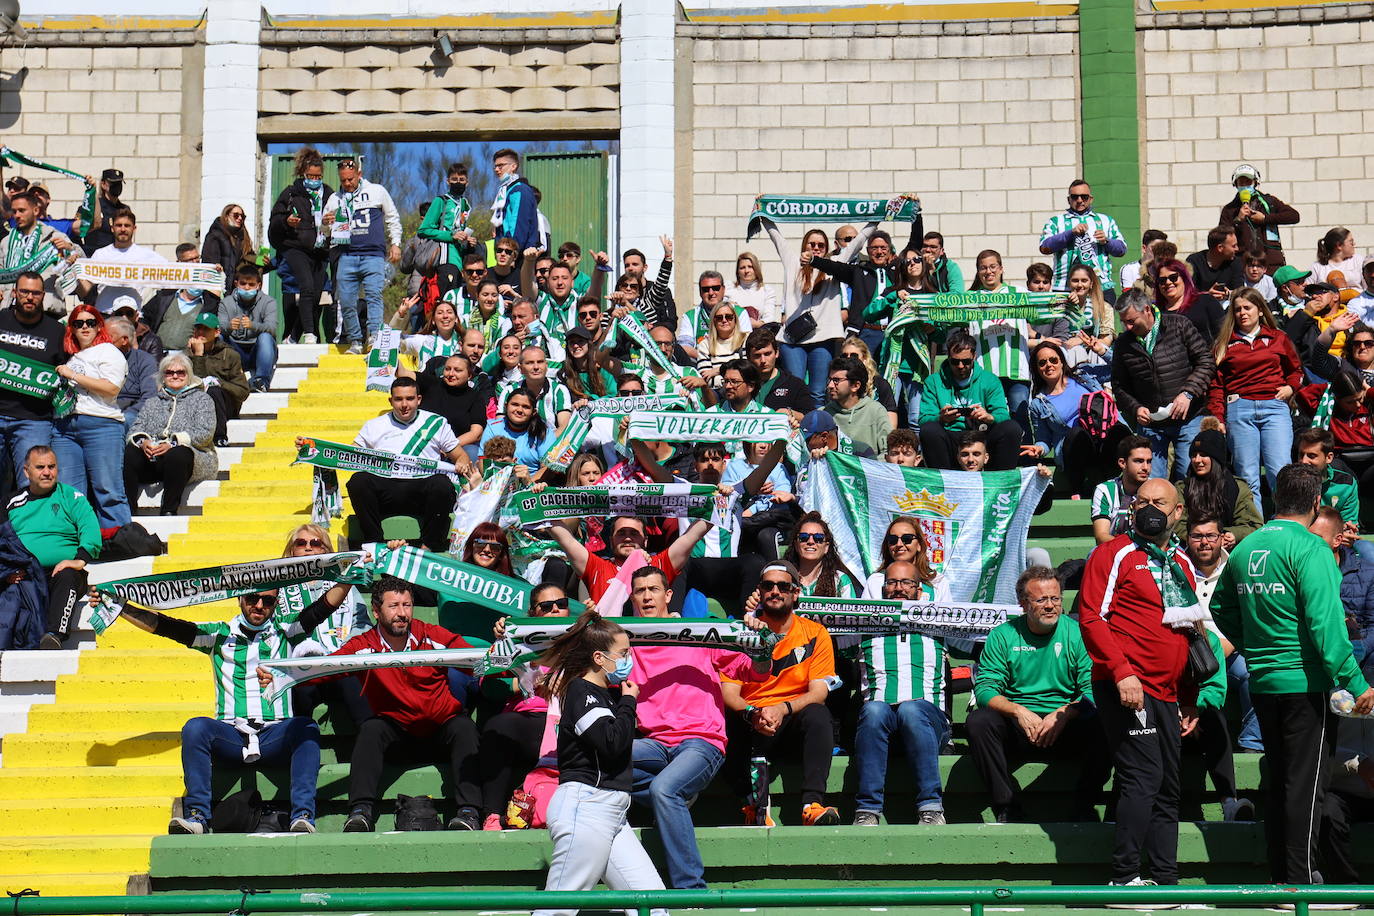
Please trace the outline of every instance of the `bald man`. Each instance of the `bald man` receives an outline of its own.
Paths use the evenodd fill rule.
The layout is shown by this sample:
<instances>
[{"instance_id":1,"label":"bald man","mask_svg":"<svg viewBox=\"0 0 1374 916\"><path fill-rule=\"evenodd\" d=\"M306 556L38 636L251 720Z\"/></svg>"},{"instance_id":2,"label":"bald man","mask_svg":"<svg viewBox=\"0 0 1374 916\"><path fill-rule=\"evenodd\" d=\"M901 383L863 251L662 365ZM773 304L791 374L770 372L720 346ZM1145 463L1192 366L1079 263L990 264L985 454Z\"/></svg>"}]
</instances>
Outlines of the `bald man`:
<instances>
[{"instance_id":1,"label":"bald man","mask_svg":"<svg viewBox=\"0 0 1374 916\"><path fill-rule=\"evenodd\" d=\"M1130 529L1095 549L1085 567L1080 595L1080 619L1084 640L1093 664L1093 694L1114 760L1119 794L1111 881L1112 885L1177 884L1180 737L1197 727L1196 688L1181 696L1189 643L1187 631L1196 628L1204 616L1195 596L1192 566L1171 533L1183 513L1176 488L1166 480L1153 477L1140 485L1132 503ZM1142 876L1140 869L1142 849L1149 853L1153 881Z\"/></svg>"}]
</instances>

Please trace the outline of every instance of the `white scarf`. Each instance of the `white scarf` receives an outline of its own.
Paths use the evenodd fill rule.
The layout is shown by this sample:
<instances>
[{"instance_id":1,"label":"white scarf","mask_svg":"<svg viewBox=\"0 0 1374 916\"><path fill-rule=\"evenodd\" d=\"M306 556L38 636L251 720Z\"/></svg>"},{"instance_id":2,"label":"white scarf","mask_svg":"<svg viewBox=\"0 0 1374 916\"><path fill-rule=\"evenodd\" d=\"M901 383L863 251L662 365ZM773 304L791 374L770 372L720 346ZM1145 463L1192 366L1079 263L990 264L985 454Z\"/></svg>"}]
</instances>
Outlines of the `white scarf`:
<instances>
[{"instance_id":1,"label":"white scarf","mask_svg":"<svg viewBox=\"0 0 1374 916\"><path fill-rule=\"evenodd\" d=\"M508 193L510 188L519 178L519 174L513 172L504 179L498 188L492 207L492 215L491 220L494 230L499 234L504 221Z\"/></svg>"}]
</instances>

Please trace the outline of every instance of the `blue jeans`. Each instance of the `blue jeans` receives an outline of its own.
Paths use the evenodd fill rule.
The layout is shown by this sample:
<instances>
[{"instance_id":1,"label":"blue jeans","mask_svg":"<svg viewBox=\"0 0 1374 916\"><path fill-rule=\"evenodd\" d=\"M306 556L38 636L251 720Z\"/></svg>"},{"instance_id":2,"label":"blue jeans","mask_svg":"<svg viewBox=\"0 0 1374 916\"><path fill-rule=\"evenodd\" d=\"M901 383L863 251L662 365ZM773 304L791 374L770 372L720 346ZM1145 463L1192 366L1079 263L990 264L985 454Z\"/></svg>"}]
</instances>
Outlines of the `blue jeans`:
<instances>
[{"instance_id":1,"label":"blue jeans","mask_svg":"<svg viewBox=\"0 0 1374 916\"><path fill-rule=\"evenodd\" d=\"M1244 750L1255 752L1263 752L1263 743L1256 713L1253 708L1248 683L1249 674L1245 659L1238 653L1232 653L1227 662L1226 672L1228 681L1228 690L1233 692L1237 699L1238 707L1241 717L1240 732L1236 743Z\"/></svg>"},{"instance_id":2,"label":"blue jeans","mask_svg":"<svg viewBox=\"0 0 1374 916\"><path fill-rule=\"evenodd\" d=\"M364 341L364 336L359 321L357 306L360 286L366 302L367 314L367 337L374 335L380 331L383 310L382 289L385 277L385 259L380 255L362 255L346 253L338 258L334 298L341 317L344 341L350 343Z\"/></svg>"},{"instance_id":3,"label":"blue jeans","mask_svg":"<svg viewBox=\"0 0 1374 916\"><path fill-rule=\"evenodd\" d=\"M73 414L53 422L52 446L58 460L59 480L87 496L95 511L101 529L116 528L131 522L131 512L127 501L123 482L124 422L120 420Z\"/></svg>"},{"instance_id":4,"label":"blue jeans","mask_svg":"<svg viewBox=\"0 0 1374 916\"><path fill-rule=\"evenodd\" d=\"M290 762L291 820L303 817L314 823L316 784L320 758L318 725L308 716L298 716L267 725L258 735L261 766ZM185 810L201 812L208 820L211 809L211 774L213 760L241 764L245 738L228 722L199 716L188 721L182 729L182 761L185 786Z\"/></svg>"},{"instance_id":5,"label":"blue jeans","mask_svg":"<svg viewBox=\"0 0 1374 916\"><path fill-rule=\"evenodd\" d=\"M1177 480L1186 476L1191 443L1201 429L1202 416L1198 415L1190 420L1183 421L1173 420L1154 422L1141 427L1140 433L1151 442L1153 457L1151 473L1153 477L1169 479L1168 446L1172 444L1175 450L1172 479Z\"/></svg>"},{"instance_id":6,"label":"blue jeans","mask_svg":"<svg viewBox=\"0 0 1374 916\"><path fill-rule=\"evenodd\" d=\"M261 380L269 387L273 377L278 359L278 342L274 335L264 331L250 344L229 338L225 338L232 348L239 353L244 369L251 373L255 381Z\"/></svg>"},{"instance_id":7,"label":"blue jeans","mask_svg":"<svg viewBox=\"0 0 1374 916\"><path fill-rule=\"evenodd\" d=\"M918 810L943 810L939 765L939 750L950 736L950 724L944 712L924 699L906 701L894 706L881 701L866 701L861 708L855 738L858 775L856 810L881 813L883 809L890 740L894 730L899 732L915 781Z\"/></svg>"},{"instance_id":8,"label":"blue jeans","mask_svg":"<svg viewBox=\"0 0 1374 916\"><path fill-rule=\"evenodd\" d=\"M833 357L834 341L823 341L815 343L797 344L780 343L780 355L784 371L804 381L812 397L815 407L819 407L825 403L825 393L830 363Z\"/></svg>"},{"instance_id":9,"label":"blue jeans","mask_svg":"<svg viewBox=\"0 0 1374 916\"><path fill-rule=\"evenodd\" d=\"M1000 379L1008 402L1008 406L1011 417L1025 430L1029 430L1028 403L1030 396L1030 386L1028 382L1005 379Z\"/></svg>"},{"instance_id":10,"label":"blue jeans","mask_svg":"<svg viewBox=\"0 0 1374 916\"><path fill-rule=\"evenodd\" d=\"M1293 428L1288 404L1279 400L1252 400L1241 398L1226 404L1226 426L1236 473L1251 487L1257 506L1260 499L1259 473L1262 460L1271 493L1274 489L1278 470L1290 462L1292 456Z\"/></svg>"},{"instance_id":11,"label":"blue jeans","mask_svg":"<svg viewBox=\"0 0 1374 916\"><path fill-rule=\"evenodd\" d=\"M899 377L900 394L899 398L905 405L906 427L912 430L919 430L920 425L919 417L921 398L925 381L914 378Z\"/></svg>"},{"instance_id":12,"label":"blue jeans","mask_svg":"<svg viewBox=\"0 0 1374 916\"><path fill-rule=\"evenodd\" d=\"M879 329L863 328L858 335L868 348L870 353L876 360L881 352L885 332Z\"/></svg>"},{"instance_id":13,"label":"blue jeans","mask_svg":"<svg viewBox=\"0 0 1374 916\"><path fill-rule=\"evenodd\" d=\"M26 488L29 480L23 470L28 452L35 445L51 445L53 430L52 422L45 420L28 420L0 418L0 447L10 456L19 488Z\"/></svg>"},{"instance_id":14,"label":"blue jeans","mask_svg":"<svg viewBox=\"0 0 1374 916\"><path fill-rule=\"evenodd\" d=\"M633 800L652 807L664 847L670 886L674 888L705 888L704 872L689 808L696 796L708 786L724 761L724 752L702 739L690 738L675 746L669 746L654 739L640 738L633 741Z\"/></svg>"}]
</instances>

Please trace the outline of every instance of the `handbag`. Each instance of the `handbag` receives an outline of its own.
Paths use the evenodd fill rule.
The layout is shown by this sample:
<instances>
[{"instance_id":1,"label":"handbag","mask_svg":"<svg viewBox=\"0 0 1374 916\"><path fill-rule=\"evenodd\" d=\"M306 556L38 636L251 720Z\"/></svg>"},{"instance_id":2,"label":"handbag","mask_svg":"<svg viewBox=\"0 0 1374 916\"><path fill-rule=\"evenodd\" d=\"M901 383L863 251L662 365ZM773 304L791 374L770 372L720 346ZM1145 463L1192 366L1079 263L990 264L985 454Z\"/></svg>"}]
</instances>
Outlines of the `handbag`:
<instances>
[{"instance_id":1,"label":"handbag","mask_svg":"<svg viewBox=\"0 0 1374 916\"><path fill-rule=\"evenodd\" d=\"M1206 634L1191 626L1186 632L1188 637L1187 668L1195 684L1199 686L1217 674L1220 669L1220 663Z\"/></svg>"},{"instance_id":2,"label":"handbag","mask_svg":"<svg viewBox=\"0 0 1374 916\"><path fill-rule=\"evenodd\" d=\"M808 341L816 332L818 327L816 319L809 310L795 316L784 325L783 329L789 342L796 344L802 344Z\"/></svg>"}]
</instances>

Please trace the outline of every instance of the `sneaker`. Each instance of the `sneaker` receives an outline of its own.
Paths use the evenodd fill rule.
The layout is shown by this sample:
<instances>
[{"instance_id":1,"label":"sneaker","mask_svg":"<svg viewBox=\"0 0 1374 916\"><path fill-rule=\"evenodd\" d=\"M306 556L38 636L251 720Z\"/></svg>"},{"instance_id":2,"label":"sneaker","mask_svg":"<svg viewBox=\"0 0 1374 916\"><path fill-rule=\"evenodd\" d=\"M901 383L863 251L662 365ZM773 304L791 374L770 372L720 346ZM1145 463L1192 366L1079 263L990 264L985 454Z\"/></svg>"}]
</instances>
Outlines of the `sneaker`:
<instances>
[{"instance_id":1,"label":"sneaker","mask_svg":"<svg viewBox=\"0 0 1374 916\"><path fill-rule=\"evenodd\" d=\"M303 334L300 338L299 343L303 345L316 345L318 342L318 337L314 334Z\"/></svg>"},{"instance_id":2,"label":"sneaker","mask_svg":"<svg viewBox=\"0 0 1374 916\"><path fill-rule=\"evenodd\" d=\"M1019 809L1015 804L993 808L993 824L1008 824L1019 823L1022 819L1022 815Z\"/></svg>"},{"instance_id":3,"label":"sneaker","mask_svg":"<svg viewBox=\"0 0 1374 916\"><path fill-rule=\"evenodd\" d=\"M297 817L290 823L289 832L293 833L312 834L316 832L315 826L312 820L306 817Z\"/></svg>"},{"instance_id":4,"label":"sneaker","mask_svg":"<svg viewBox=\"0 0 1374 916\"><path fill-rule=\"evenodd\" d=\"M172 818L167 832L172 835L202 835L210 832L205 816L197 810L193 809L184 816Z\"/></svg>"},{"instance_id":5,"label":"sneaker","mask_svg":"<svg viewBox=\"0 0 1374 916\"><path fill-rule=\"evenodd\" d=\"M377 348L378 334L370 334L366 343L366 350L370 351Z\"/></svg>"},{"instance_id":6,"label":"sneaker","mask_svg":"<svg viewBox=\"0 0 1374 916\"><path fill-rule=\"evenodd\" d=\"M1255 821L1255 809L1253 804L1249 799L1241 797L1233 797L1222 800L1222 814L1224 822Z\"/></svg>"},{"instance_id":7,"label":"sneaker","mask_svg":"<svg viewBox=\"0 0 1374 916\"><path fill-rule=\"evenodd\" d=\"M1174 903L1108 903L1105 908L1147 911L1177 909L1179 905ZM1158 886L1156 881L1137 876L1126 882L1110 881L1108 887L1153 887Z\"/></svg>"},{"instance_id":8,"label":"sneaker","mask_svg":"<svg viewBox=\"0 0 1374 916\"><path fill-rule=\"evenodd\" d=\"M364 347L362 341L355 341L350 345L346 351L346 354L351 355L362 355L364 351Z\"/></svg>"},{"instance_id":9,"label":"sneaker","mask_svg":"<svg viewBox=\"0 0 1374 916\"><path fill-rule=\"evenodd\" d=\"M372 832L374 828L374 822L370 811L363 808L355 808L350 814L343 827L343 832Z\"/></svg>"},{"instance_id":10,"label":"sneaker","mask_svg":"<svg viewBox=\"0 0 1374 916\"><path fill-rule=\"evenodd\" d=\"M947 823L945 815L942 809L931 809L918 811L918 823L922 825L946 825Z\"/></svg>"},{"instance_id":11,"label":"sneaker","mask_svg":"<svg viewBox=\"0 0 1374 916\"><path fill-rule=\"evenodd\" d=\"M771 817L771 813L766 809L759 809L752 805L746 805L742 807L742 817L744 826L751 826L774 827L775 823Z\"/></svg>"},{"instance_id":12,"label":"sneaker","mask_svg":"<svg viewBox=\"0 0 1374 916\"><path fill-rule=\"evenodd\" d=\"M858 811L855 815L852 825L862 827L879 826L879 814L869 811Z\"/></svg>"},{"instance_id":13,"label":"sneaker","mask_svg":"<svg viewBox=\"0 0 1374 916\"><path fill-rule=\"evenodd\" d=\"M214 438L214 445L220 448L229 447L229 439L225 436Z\"/></svg>"},{"instance_id":14,"label":"sneaker","mask_svg":"<svg viewBox=\"0 0 1374 916\"><path fill-rule=\"evenodd\" d=\"M40 640L38 646L39 650L61 650L63 646L63 641L61 637L54 633L50 632L45 634Z\"/></svg>"},{"instance_id":15,"label":"sneaker","mask_svg":"<svg viewBox=\"0 0 1374 916\"><path fill-rule=\"evenodd\" d=\"M482 831L501 831L503 827L500 815L493 812L487 816L483 822L482 827Z\"/></svg>"},{"instance_id":16,"label":"sneaker","mask_svg":"<svg viewBox=\"0 0 1374 916\"><path fill-rule=\"evenodd\" d=\"M250 385L250 391L256 393L268 392L269 388L269 384L267 380L262 378L254 378Z\"/></svg>"},{"instance_id":17,"label":"sneaker","mask_svg":"<svg viewBox=\"0 0 1374 916\"><path fill-rule=\"evenodd\" d=\"M475 831L484 828L479 818L479 814L476 808L468 806L460 808L456 816L447 823L447 830L468 830Z\"/></svg>"},{"instance_id":18,"label":"sneaker","mask_svg":"<svg viewBox=\"0 0 1374 916\"><path fill-rule=\"evenodd\" d=\"M807 826L820 826L837 825L840 820L838 810L832 806L825 806L820 803L812 802L804 806L802 810L803 823Z\"/></svg>"}]
</instances>

